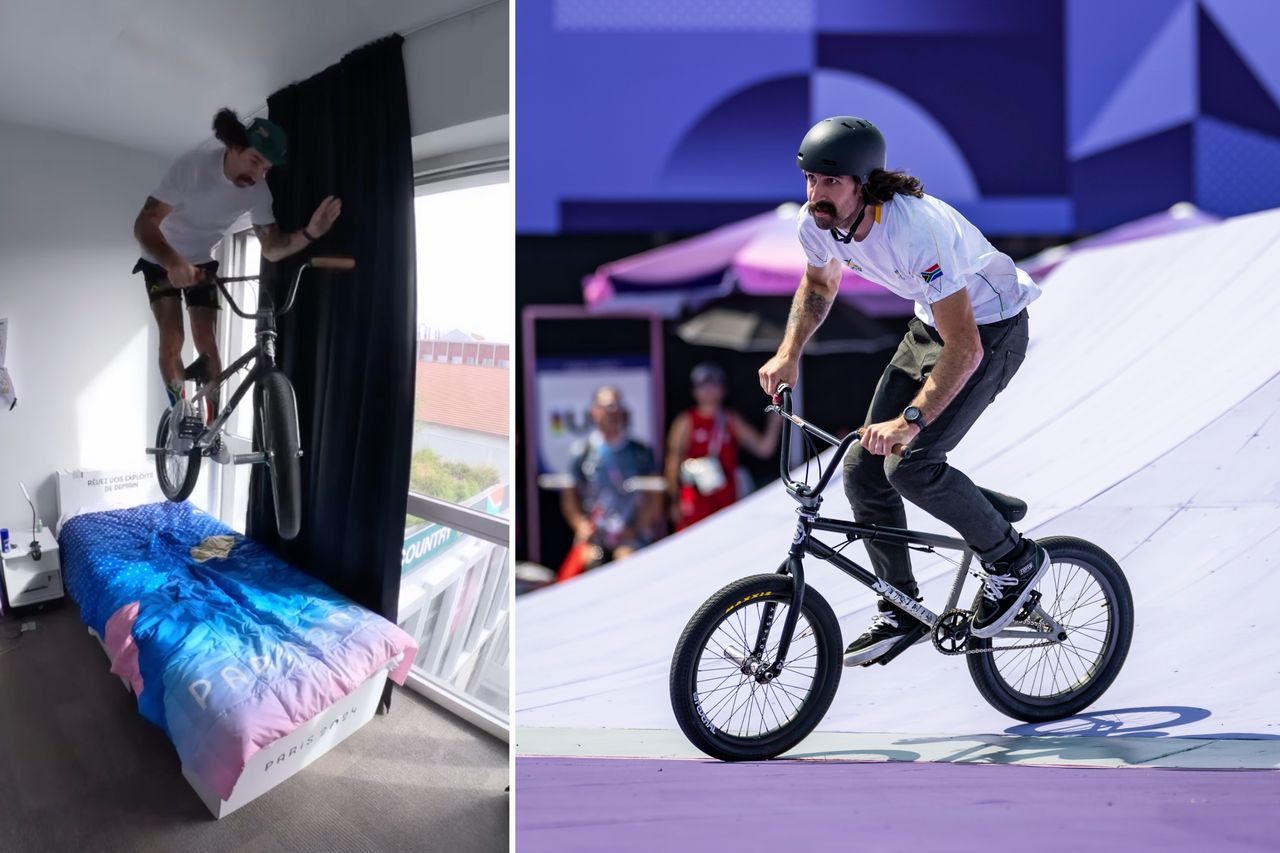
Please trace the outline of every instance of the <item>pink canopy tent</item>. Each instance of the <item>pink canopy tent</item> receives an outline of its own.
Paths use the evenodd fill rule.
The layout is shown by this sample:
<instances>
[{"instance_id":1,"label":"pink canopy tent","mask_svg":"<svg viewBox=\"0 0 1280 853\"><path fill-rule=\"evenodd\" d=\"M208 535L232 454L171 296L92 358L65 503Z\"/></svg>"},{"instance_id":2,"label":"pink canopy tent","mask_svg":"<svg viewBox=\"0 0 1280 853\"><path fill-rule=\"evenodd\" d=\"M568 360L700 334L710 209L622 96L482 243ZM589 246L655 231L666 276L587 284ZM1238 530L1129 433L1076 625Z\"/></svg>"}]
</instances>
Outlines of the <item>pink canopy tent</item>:
<instances>
[{"instance_id":1,"label":"pink canopy tent","mask_svg":"<svg viewBox=\"0 0 1280 853\"><path fill-rule=\"evenodd\" d=\"M795 234L798 205L786 204L772 211L602 266L584 281L584 300L591 311L643 308L669 318L734 291L755 295L791 295L795 290L807 262ZM840 294L869 316L904 316L912 313L912 304L845 268Z\"/></svg>"},{"instance_id":2,"label":"pink canopy tent","mask_svg":"<svg viewBox=\"0 0 1280 853\"><path fill-rule=\"evenodd\" d=\"M584 299L589 311L639 309L671 319L734 291L754 295L792 295L807 263L794 231L799 206L789 203L771 211L604 265L584 280ZM1099 246L1132 241L1214 224L1220 219L1185 202L1070 244L1052 247L1017 263L1039 282L1071 254ZM845 268L840 294L869 317L911 315L913 304Z\"/></svg>"}]
</instances>

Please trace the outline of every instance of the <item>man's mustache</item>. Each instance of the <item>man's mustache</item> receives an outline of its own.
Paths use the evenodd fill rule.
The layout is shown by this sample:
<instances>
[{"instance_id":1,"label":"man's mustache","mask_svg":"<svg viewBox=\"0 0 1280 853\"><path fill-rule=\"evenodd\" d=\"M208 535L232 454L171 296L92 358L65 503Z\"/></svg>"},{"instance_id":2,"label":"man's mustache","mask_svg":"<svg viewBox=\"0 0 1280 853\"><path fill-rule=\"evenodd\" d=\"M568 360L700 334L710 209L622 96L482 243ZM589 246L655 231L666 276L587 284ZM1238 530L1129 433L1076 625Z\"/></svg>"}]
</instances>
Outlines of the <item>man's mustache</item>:
<instances>
[{"instance_id":1,"label":"man's mustache","mask_svg":"<svg viewBox=\"0 0 1280 853\"><path fill-rule=\"evenodd\" d=\"M812 211L826 214L830 216L836 216L836 210L833 205L825 202L820 202L810 207Z\"/></svg>"}]
</instances>

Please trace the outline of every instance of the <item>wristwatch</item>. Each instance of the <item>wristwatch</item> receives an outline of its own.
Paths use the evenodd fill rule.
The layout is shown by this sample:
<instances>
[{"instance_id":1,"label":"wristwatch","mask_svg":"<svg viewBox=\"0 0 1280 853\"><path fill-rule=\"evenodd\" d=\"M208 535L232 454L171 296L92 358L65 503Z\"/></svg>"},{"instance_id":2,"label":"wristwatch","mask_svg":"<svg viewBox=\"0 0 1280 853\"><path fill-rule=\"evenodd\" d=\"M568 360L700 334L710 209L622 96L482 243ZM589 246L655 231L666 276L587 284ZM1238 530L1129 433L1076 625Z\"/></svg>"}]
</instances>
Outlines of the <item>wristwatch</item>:
<instances>
[{"instance_id":1,"label":"wristwatch","mask_svg":"<svg viewBox=\"0 0 1280 853\"><path fill-rule=\"evenodd\" d=\"M922 431L926 426L923 414L919 408L915 406L908 406L903 412L902 417L908 424L912 424L918 427Z\"/></svg>"}]
</instances>

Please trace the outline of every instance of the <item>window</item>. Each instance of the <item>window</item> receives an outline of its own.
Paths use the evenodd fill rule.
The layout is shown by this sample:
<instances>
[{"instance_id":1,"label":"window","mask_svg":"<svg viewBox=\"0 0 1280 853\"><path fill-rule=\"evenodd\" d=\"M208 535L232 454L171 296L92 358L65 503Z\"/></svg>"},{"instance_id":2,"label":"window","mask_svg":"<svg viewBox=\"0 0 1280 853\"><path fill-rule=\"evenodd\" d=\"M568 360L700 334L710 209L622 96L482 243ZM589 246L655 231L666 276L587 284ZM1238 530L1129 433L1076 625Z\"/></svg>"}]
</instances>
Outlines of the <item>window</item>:
<instances>
[{"instance_id":1,"label":"window","mask_svg":"<svg viewBox=\"0 0 1280 853\"><path fill-rule=\"evenodd\" d=\"M514 261L512 240L497 236L514 232L514 198L506 169L419 185L415 201L418 321L414 434L408 515L406 519L400 610L400 624L421 643L411 678L416 688L489 730L508 731L508 654L510 563L507 547L510 509L509 430L510 368L489 356L500 347L509 348L514 321Z\"/></svg>"}]
</instances>

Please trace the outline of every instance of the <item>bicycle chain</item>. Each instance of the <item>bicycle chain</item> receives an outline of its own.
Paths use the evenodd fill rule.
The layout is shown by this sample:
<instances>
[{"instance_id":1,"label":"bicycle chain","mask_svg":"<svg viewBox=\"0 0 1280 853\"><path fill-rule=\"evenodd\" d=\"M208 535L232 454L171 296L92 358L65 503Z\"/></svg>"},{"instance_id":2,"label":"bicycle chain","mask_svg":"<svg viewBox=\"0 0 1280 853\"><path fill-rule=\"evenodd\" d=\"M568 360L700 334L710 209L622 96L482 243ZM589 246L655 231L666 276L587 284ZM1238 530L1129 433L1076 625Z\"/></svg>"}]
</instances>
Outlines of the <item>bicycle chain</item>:
<instances>
[{"instance_id":1,"label":"bicycle chain","mask_svg":"<svg viewBox=\"0 0 1280 853\"><path fill-rule=\"evenodd\" d=\"M988 654L999 651L1006 651L1023 650L1058 645L1054 640L1044 641L1022 645L994 647L990 647L983 649L965 649L949 650L944 647L939 639L937 626L931 633L932 643L935 649L942 654L948 656L959 656L977 654ZM938 626L950 617L959 617L967 621L970 616L968 611L956 609L946 612L939 617ZM966 630L966 645L968 639Z\"/></svg>"}]
</instances>

